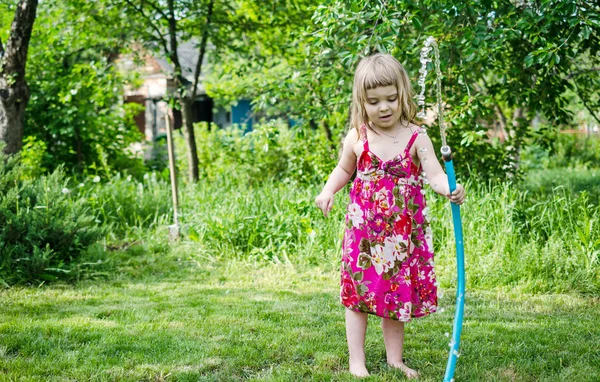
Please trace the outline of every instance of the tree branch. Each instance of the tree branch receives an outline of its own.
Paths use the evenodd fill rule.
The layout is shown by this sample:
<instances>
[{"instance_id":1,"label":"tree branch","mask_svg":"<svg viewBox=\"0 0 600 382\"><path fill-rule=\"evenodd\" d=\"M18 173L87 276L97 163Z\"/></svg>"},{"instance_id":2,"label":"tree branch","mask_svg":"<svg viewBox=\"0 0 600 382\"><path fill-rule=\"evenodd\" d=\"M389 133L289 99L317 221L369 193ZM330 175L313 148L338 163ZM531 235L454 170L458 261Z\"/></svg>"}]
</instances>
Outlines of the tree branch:
<instances>
[{"instance_id":1,"label":"tree branch","mask_svg":"<svg viewBox=\"0 0 600 382\"><path fill-rule=\"evenodd\" d=\"M584 106L595 120L600 124L600 120L596 115L594 110L590 107L586 101L585 97L583 97L580 93L579 88L575 80L573 82L577 91L576 93L581 100L583 102Z\"/></svg>"},{"instance_id":2,"label":"tree branch","mask_svg":"<svg viewBox=\"0 0 600 382\"><path fill-rule=\"evenodd\" d=\"M177 22L175 18L175 11L174 0L168 0L168 19L169 31L170 45L171 49L168 53L174 67L174 75L178 83L177 85L180 96L181 96L184 90L182 88L184 84L184 80L181 65L179 61L178 53L177 30Z\"/></svg>"},{"instance_id":3,"label":"tree branch","mask_svg":"<svg viewBox=\"0 0 600 382\"><path fill-rule=\"evenodd\" d=\"M38 4L38 0L20 0L16 7L15 15L11 27L9 36L5 48L4 64L2 71L7 74L12 74L16 75L15 80L20 81L24 79L28 48L36 15L37 8Z\"/></svg>"},{"instance_id":4,"label":"tree branch","mask_svg":"<svg viewBox=\"0 0 600 382\"><path fill-rule=\"evenodd\" d=\"M206 21L202 35L200 46L200 50L198 60L196 64L193 87L191 98L192 102L196 97L197 89L199 80L199 76L201 72L203 60L206 52L206 47L208 39L208 31L210 26L212 14L213 12L214 0L211 0L209 4Z\"/></svg>"},{"instance_id":5,"label":"tree branch","mask_svg":"<svg viewBox=\"0 0 600 382\"><path fill-rule=\"evenodd\" d=\"M600 71L600 67L593 67L591 68L582 70L570 73L569 75L564 78L564 80L569 80L582 74L596 71Z\"/></svg>"},{"instance_id":6,"label":"tree branch","mask_svg":"<svg viewBox=\"0 0 600 382\"><path fill-rule=\"evenodd\" d=\"M148 25L158 34L159 38L159 42L162 46L166 54L169 52L167 43L164 35L161 33L159 28L155 25L153 21L144 11L142 7L138 7L129 0L125 0L126 3L132 8L136 11L140 13L146 20L147 18Z\"/></svg>"},{"instance_id":7,"label":"tree branch","mask_svg":"<svg viewBox=\"0 0 600 382\"><path fill-rule=\"evenodd\" d=\"M160 15L164 18L167 19L168 19L168 17L160 8L150 1L145 0L147 1L142 0L142 4L147 4L152 8Z\"/></svg>"}]
</instances>

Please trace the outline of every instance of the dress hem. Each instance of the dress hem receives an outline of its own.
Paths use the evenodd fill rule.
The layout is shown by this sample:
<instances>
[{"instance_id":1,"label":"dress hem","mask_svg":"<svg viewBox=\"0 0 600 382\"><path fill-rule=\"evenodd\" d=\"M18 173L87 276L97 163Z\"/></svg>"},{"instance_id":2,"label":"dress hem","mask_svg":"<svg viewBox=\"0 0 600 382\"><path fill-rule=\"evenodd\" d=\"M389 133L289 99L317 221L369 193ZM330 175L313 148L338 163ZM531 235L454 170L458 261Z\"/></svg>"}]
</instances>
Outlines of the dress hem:
<instances>
[{"instance_id":1,"label":"dress hem","mask_svg":"<svg viewBox=\"0 0 600 382\"><path fill-rule=\"evenodd\" d=\"M379 317L383 319L388 319L401 322L409 322L413 320L413 319L417 319L427 317L434 313L438 312L437 311L433 311L425 314L416 316L411 314L411 317L407 320L403 320L397 319L390 317L383 316L371 311L365 311L347 306L342 303L339 304L346 308L358 313L364 313L372 315Z\"/></svg>"}]
</instances>

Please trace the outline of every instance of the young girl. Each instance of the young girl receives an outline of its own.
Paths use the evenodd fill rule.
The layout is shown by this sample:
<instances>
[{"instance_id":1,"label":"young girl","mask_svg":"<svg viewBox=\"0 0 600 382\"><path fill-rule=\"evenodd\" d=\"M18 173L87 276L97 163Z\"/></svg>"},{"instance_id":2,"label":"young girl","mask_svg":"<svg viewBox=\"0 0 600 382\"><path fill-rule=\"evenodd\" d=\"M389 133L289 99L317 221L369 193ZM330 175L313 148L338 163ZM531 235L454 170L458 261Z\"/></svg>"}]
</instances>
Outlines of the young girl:
<instances>
[{"instance_id":1,"label":"young girl","mask_svg":"<svg viewBox=\"0 0 600 382\"><path fill-rule=\"evenodd\" d=\"M316 198L316 203L326 217L332 207L335 193L347 184L356 168L357 173L350 192L350 202L347 209L341 271L341 302L346 308L346 328L349 351L349 370L355 376L369 376L365 363L364 344L368 313L382 317L382 325L388 365L402 370L408 378L417 378L417 372L404 364L402 356L404 335L404 322L436 312L437 292L434 269L432 237L423 189L423 178L427 179L435 192L448 198L454 203L461 204L466 196L463 187L458 184L456 190L450 195L447 178L438 161L431 140L415 122L416 106L412 100L412 88L405 70L394 57L384 54L376 54L362 60L356 69L354 81L351 122L353 127L345 139L341 158L322 191Z\"/></svg>"}]
</instances>

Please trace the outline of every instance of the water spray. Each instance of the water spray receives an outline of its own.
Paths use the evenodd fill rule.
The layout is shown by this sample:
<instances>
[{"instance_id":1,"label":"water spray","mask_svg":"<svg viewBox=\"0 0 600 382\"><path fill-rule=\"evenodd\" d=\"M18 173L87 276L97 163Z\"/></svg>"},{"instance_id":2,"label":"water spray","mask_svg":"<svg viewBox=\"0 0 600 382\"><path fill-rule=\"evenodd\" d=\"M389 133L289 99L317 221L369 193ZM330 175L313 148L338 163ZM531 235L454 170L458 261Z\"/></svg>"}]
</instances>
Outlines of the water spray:
<instances>
[{"instance_id":1,"label":"water spray","mask_svg":"<svg viewBox=\"0 0 600 382\"><path fill-rule=\"evenodd\" d=\"M441 153L445 164L449 187L451 194L456 188L456 178L452 158L452 153L450 148L446 142L446 137L445 126L443 118L443 107L441 93L441 77L439 53L438 45L433 37L428 37L421 51L420 58L421 66L418 84L421 88L420 92L417 96L417 104L421 107L421 111L416 115L421 118L426 117L425 108L425 79L427 75L427 64L433 60L429 58L429 54L433 49L434 53L436 79L436 96L438 111L438 120L442 142ZM452 337L447 365L443 382L452 382L459 353L460 337L462 328L464 309L465 287L464 252L462 227L460 211L460 206L451 202L451 207L455 238L457 266L457 279L456 310L454 320Z\"/></svg>"}]
</instances>

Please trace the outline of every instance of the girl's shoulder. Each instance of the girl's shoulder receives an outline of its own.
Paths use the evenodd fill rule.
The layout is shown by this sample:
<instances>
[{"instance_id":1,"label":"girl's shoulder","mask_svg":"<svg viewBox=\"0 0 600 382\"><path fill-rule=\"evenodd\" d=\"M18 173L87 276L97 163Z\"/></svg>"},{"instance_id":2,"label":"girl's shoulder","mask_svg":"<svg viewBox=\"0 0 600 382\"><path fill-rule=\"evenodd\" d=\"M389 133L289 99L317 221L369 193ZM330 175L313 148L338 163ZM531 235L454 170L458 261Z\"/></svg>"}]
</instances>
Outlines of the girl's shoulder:
<instances>
[{"instance_id":1,"label":"girl's shoulder","mask_svg":"<svg viewBox=\"0 0 600 382\"><path fill-rule=\"evenodd\" d=\"M352 127L348 132L346 136L345 141L352 144L357 142L361 138L358 133L356 128Z\"/></svg>"}]
</instances>

